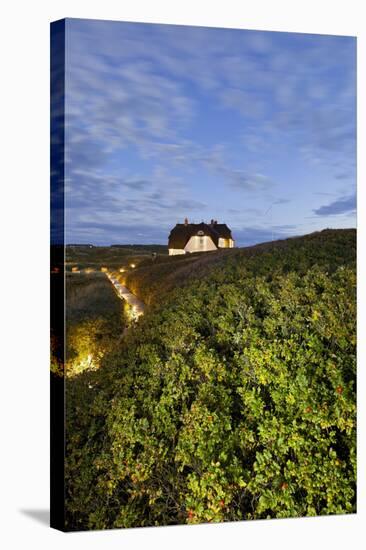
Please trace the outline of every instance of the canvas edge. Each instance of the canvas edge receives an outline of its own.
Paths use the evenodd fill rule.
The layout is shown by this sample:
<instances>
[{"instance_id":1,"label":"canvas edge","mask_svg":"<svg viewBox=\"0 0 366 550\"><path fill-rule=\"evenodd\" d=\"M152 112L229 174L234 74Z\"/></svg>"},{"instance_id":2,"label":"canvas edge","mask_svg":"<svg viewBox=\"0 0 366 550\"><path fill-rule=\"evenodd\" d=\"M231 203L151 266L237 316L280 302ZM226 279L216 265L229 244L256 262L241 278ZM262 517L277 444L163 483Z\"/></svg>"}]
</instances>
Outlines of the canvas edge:
<instances>
[{"instance_id":1,"label":"canvas edge","mask_svg":"<svg viewBox=\"0 0 366 550\"><path fill-rule=\"evenodd\" d=\"M50 196L50 233L51 255L50 278L51 334L58 343L58 358L61 371L57 374L50 371L50 527L63 531L67 530L65 524L65 379L63 375L65 352L64 354L65 334L65 281L64 258L65 251L64 234L64 174L65 114L65 19L50 23L50 70L51 74L50 95Z\"/></svg>"}]
</instances>

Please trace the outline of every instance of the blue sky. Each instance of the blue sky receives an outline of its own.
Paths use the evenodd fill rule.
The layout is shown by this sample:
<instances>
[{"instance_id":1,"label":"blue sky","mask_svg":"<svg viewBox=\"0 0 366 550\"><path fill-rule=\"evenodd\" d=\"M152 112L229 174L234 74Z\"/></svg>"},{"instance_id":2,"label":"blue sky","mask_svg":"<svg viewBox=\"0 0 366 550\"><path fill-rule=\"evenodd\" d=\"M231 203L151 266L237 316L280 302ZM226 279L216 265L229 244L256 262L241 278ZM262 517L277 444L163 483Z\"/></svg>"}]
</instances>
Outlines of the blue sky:
<instances>
[{"instance_id":1,"label":"blue sky","mask_svg":"<svg viewBox=\"0 0 366 550\"><path fill-rule=\"evenodd\" d=\"M86 20L66 19L66 145L65 150L66 242L105 244L156 243L165 244L171 228L186 217L196 223L214 218L231 227L237 245L244 246L277 238L304 234L329 227L356 227L356 39L349 37Z\"/></svg>"}]
</instances>

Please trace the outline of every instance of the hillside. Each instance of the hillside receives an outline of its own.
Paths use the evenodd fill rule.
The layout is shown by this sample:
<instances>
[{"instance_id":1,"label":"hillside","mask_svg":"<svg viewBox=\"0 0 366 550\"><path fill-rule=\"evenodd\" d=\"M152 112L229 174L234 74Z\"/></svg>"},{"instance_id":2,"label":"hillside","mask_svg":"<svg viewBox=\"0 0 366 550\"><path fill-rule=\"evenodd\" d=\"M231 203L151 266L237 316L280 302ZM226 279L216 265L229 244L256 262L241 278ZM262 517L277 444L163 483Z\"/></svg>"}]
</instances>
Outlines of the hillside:
<instances>
[{"instance_id":1,"label":"hillside","mask_svg":"<svg viewBox=\"0 0 366 550\"><path fill-rule=\"evenodd\" d=\"M228 249L205 253L200 253L178 256L163 256L153 260L149 258L139 262L136 270L127 269L124 273L115 272L114 275L134 293L147 304L158 303L172 289L188 284L191 280L200 278L209 274L212 270L226 266L227 269L246 266L259 274L265 272L269 268L272 261L276 263L276 269L306 271L310 265L326 265L331 270L343 262L348 263L354 261L355 256L356 234L354 229L346 229L334 230L329 229L304 236L269 242L245 248Z\"/></svg>"},{"instance_id":2,"label":"hillside","mask_svg":"<svg viewBox=\"0 0 366 550\"><path fill-rule=\"evenodd\" d=\"M66 377L74 377L85 370L97 369L103 356L114 348L120 339L127 322L127 318L124 311L123 304L116 294L106 276L102 273L95 273L89 274L78 273L74 274L66 274L66 301L67 305L66 312Z\"/></svg>"},{"instance_id":3,"label":"hillside","mask_svg":"<svg viewBox=\"0 0 366 550\"><path fill-rule=\"evenodd\" d=\"M67 381L67 529L93 529L257 519L352 513L356 511L356 234L354 230L327 230L306 236L248 248L160 261L149 268L142 265L128 275L129 281L151 304L142 318L102 359L98 370L84 372Z\"/></svg>"}]
</instances>

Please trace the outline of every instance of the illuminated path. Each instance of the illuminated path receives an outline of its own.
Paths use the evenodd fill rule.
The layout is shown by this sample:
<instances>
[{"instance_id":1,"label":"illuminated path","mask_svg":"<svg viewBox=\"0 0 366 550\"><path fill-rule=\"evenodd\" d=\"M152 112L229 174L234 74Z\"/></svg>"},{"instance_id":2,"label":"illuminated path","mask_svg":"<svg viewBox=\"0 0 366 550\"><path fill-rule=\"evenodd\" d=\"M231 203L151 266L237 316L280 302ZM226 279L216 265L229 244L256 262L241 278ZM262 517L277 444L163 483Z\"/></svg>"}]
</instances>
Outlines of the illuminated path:
<instances>
[{"instance_id":1,"label":"illuminated path","mask_svg":"<svg viewBox=\"0 0 366 550\"><path fill-rule=\"evenodd\" d=\"M131 306L132 316L135 319L139 319L137 318L144 314L145 304L140 300L124 286L117 281L108 271L106 274L108 278L115 288L117 293L119 297L127 302Z\"/></svg>"}]
</instances>

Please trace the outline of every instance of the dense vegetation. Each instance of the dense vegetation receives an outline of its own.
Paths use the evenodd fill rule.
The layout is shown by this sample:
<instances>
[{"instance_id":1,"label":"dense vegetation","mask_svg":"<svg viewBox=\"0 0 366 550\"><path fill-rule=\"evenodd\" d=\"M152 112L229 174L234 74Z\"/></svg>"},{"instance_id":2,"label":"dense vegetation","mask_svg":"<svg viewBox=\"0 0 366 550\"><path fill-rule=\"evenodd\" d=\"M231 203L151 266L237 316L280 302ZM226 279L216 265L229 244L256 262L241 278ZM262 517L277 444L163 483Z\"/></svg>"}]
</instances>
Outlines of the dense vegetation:
<instances>
[{"instance_id":1,"label":"dense vegetation","mask_svg":"<svg viewBox=\"0 0 366 550\"><path fill-rule=\"evenodd\" d=\"M221 265L229 266L249 261L253 262L253 269L256 274L267 274L279 260L280 268L285 272L293 269L297 272L305 273L309 265L318 263L329 265L333 269L339 265L353 261L355 257L355 230L325 230L321 232L313 233L300 238L291 238L279 241L265 243L245 248L229 249L206 253L172 256L160 256L153 260L147 259L138 263L135 270L128 269L123 273L115 272L115 276L147 304L160 303L172 289L188 284L194 279L198 279L205 276ZM268 253L272 254L268 263ZM283 253L287 256L280 259ZM299 243L306 246L299 247ZM259 254L260 258L256 259Z\"/></svg>"},{"instance_id":2,"label":"dense vegetation","mask_svg":"<svg viewBox=\"0 0 366 550\"><path fill-rule=\"evenodd\" d=\"M355 230L330 230L300 238L234 251L230 254L206 254L190 264L183 261L162 262L160 276L156 267L139 279L140 290L149 298L151 305L144 317L103 357L99 370L83 372L68 381L67 418L67 529L94 529L311 515L355 512L356 454L356 414L355 393L356 347L356 309Z\"/></svg>"}]
</instances>

